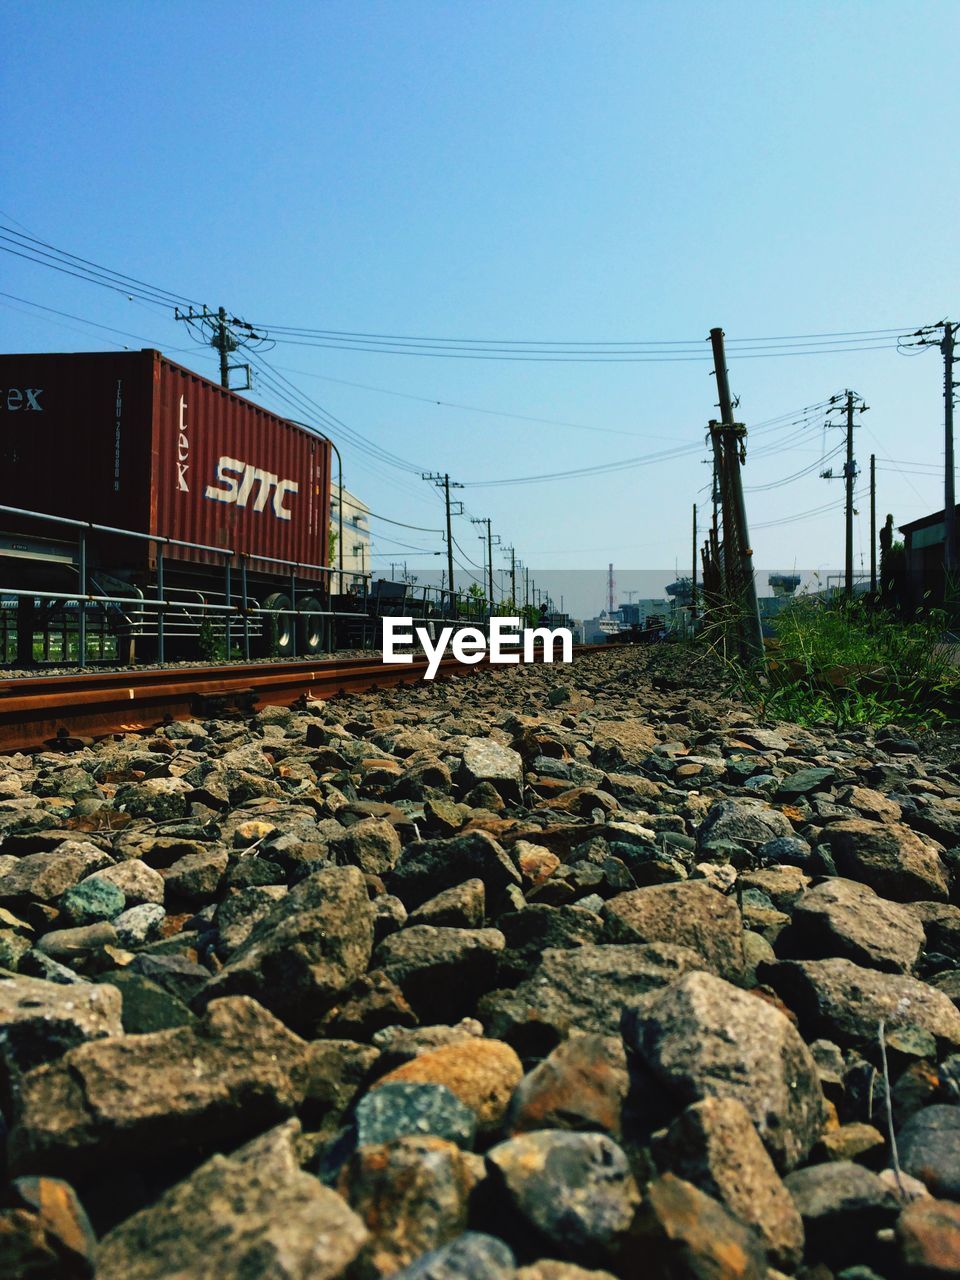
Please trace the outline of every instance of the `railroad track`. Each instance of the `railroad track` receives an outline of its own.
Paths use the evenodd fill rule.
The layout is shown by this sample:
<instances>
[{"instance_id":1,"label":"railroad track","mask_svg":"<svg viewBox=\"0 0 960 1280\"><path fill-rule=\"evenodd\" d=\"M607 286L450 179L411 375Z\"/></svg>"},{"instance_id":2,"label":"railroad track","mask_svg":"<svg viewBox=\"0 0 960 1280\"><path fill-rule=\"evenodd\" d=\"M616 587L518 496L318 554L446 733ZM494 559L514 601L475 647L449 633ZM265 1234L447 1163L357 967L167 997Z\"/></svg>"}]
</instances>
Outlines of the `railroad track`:
<instances>
[{"instance_id":1,"label":"railroad track","mask_svg":"<svg viewBox=\"0 0 960 1280\"><path fill-rule=\"evenodd\" d=\"M184 667L0 679L0 753L34 749L46 745L68 746L76 739L147 730L169 719L212 717L235 708L250 711L267 704L289 705L305 694L322 701L340 694L415 683L426 675L427 658L416 654L411 664L384 664L380 658L279 661L250 664ZM436 678L461 678L488 665L467 666L448 656L441 660Z\"/></svg>"},{"instance_id":2,"label":"railroad track","mask_svg":"<svg viewBox=\"0 0 960 1280\"><path fill-rule=\"evenodd\" d=\"M305 694L321 700L342 694L413 683L423 678L427 668L426 657L415 656L412 664L384 664L380 658L280 661L244 664L28 677L0 681L0 753L28 749L57 742L67 746L70 739L149 729L166 720L208 716L231 709L253 710L267 704L289 705ZM475 669L448 658L441 661L437 678L461 677Z\"/></svg>"}]
</instances>

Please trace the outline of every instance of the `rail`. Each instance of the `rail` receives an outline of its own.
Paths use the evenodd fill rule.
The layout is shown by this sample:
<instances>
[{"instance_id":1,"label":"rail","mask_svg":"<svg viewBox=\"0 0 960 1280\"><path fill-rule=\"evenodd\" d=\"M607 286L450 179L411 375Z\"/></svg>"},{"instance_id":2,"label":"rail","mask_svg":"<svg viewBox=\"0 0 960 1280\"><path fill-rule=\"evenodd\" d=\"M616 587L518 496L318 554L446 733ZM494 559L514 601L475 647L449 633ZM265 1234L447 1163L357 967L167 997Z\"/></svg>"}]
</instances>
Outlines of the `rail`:
<instances>
[{"instance_id":1,"label":"rail","mask_svg":"<svg viewBox=\"0 0 960 1280\"><path fill-rule=\"evenodd\" d=\"M0 753L70 745L77 739L126 732L148 731L169 719L210 718L232 701L245 710L269 704L288 705L304 695L323 700L345 693L367 691L416 683L426 675L427 656L415 653L410 664L384 664L379 657L205 666L22 677L0 681ZM467 677L489 665L465 665L450 656L440 661L437 676L443 679ZM577 646L575 655L586 651ZM603 651L587 646L589 652Z\"/></svg>"}]
</instances>

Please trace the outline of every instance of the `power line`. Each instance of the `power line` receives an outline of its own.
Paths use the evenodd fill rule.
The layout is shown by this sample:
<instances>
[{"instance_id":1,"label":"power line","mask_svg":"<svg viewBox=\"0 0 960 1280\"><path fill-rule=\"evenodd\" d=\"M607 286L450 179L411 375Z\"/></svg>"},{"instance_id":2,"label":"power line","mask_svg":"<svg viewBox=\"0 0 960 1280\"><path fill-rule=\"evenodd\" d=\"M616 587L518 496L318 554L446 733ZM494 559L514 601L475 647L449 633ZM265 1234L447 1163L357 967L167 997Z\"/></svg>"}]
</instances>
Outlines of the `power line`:
<instances>
[{"instance_id":1,"label":"power line","mask_svg":"<svg viewBox=\"0 0 960 1280\"><path fill-rule=\"evenodd\" d=\"M0 225L0 249L13 255L130 296L135 296L168 309L176 304L197 302L186 297L58 248L6 225Z\"/></svg>"}]
</instances>

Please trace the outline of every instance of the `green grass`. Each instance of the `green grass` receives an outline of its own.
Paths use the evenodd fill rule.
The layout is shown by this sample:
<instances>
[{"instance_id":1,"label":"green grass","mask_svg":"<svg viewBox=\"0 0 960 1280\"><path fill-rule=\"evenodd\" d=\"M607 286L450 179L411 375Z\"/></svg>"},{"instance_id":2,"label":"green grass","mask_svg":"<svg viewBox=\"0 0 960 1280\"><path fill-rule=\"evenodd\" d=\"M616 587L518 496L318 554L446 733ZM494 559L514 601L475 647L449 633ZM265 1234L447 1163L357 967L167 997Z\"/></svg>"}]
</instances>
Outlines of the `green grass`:
<instances>
[{"instance_id":1,"label":"green grass","mask_svg":"<svg viewBox=\"0 0 960 1280\"><path fill-rule=\"evenodd\" d=\"M766 679L754 671L737 671L734 680L735 691L752 703L765 718L803 723L829 723L835 726L901 724L920 729L936 727L956 718L960 707L960 668L947 636L944 614L933 611L913 621L901 622L883 610L859 601L798 599L774 620L775 638L767 642L768 672Z\"/></svg>"}]
</instances>

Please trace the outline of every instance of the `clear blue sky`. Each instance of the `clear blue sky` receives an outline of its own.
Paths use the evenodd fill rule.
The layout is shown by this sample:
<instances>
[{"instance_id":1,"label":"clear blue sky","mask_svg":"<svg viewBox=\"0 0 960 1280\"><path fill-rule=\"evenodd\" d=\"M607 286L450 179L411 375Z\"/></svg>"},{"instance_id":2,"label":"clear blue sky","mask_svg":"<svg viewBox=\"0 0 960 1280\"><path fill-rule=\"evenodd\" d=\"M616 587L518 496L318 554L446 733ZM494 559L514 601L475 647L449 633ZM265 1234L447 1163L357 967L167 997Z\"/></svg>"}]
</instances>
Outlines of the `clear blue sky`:
<instances>
[{"instance_id":1,"label":"clear blue sky","mask_svg":"<svg viewBox=\"0 0 960 1280\"><path fill-rule=\"evenodd\" d=\"M561 341L699 340L720 324L730 339L912 327L959 314L956 3L530 3L178 3L9 3L5 5L2 180L4 220L72 252L259 323L390 334ZM708 362L572 364L422 358L278 344L266 358L332 414L393 453L468 482L579 468L700 441L716 398ZM701 454L591 479L463 490L462 498L534 567L670 568L689 563L690 506L709 477ZM854 387L871 406L855 450L865 473L870 452L879 454L879 510L904 522L943 504L936 473L904 474L900 460L938 463L943 446L940 355L907 359L887 349L730 361L731 382L748 427ZM216 362L166 313L4 254L4 292L138 335L127 339L0 298L0 350L77 350L155 344L213 375ZM762 486L811 466L795 483L747 494L759 566L836 567L843 559L840 509L776 528L768 522L841 499L841 484L818 479L822 417L803 432L767 429L750 442L775 446L747 461L746 483ZM345 481L384 516L433 527L441 510L430 486L347 443ZM417 562L412 546L439 542L380 524L377 550ZM459 520L455 536L474 561L481 559L476 527ZM866 500L854 542L868 556ZM284 408L262 384L257 397Z\"/></svg>"}]
</instances>

